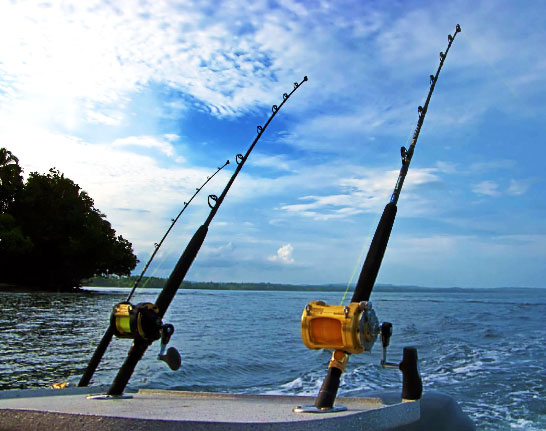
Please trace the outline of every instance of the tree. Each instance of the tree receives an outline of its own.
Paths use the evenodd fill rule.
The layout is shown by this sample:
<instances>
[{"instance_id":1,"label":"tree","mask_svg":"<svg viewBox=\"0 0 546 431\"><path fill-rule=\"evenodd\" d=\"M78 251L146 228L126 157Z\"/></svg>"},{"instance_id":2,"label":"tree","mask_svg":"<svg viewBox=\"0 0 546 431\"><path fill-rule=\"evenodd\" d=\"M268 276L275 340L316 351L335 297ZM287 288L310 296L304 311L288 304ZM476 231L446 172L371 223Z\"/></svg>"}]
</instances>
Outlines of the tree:
<instances>
[{"instance_id":1,"label":"tree","mask_svg":"<svg viewBox=\"0 0 546 431\"><path fill-rule=\"evenodd\" d=\"M44 175L34 172L30 174L26 182L9 206L10 214L5 214L3 224L0 218L0 243L6 247L0 247L2 262L11 262L0 273L0 281L16 284L38 286L48 289L57 289L66 290L81 285L82 280L98 275L129 275L136 265L138 261L133 252L131 243L121 236L117 236L115 231L102 213L97 210L91 197L76 184L55 169L50 169L49 173ZM9 235L11 247L7 248Z\"/></svg>"},{"instance_id":2,"label":"tree","mask_svg":"<svg viewBox=\"0 0 546 431\"><path fill-rule=\"evenodd\" d=\"M0 213L4 213L15 198L16 194L23 188L22 170L18 163L18 159L11 152L4 148L0 148Z\"/></svg>"}]
</instances>

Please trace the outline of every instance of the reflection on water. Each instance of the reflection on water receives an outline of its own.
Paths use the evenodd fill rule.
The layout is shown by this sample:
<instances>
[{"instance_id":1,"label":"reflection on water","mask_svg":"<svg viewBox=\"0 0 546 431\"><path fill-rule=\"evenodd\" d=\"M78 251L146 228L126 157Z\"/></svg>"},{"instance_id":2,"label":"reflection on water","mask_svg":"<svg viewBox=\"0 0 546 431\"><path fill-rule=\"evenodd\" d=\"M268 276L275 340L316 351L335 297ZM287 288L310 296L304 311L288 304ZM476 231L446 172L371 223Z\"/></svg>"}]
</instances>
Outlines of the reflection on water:
<instances>
[{"instance_id":1,"label":"reflection on water","mask_svg":"<svg viewBox=\"0 0 546 431\"><path fill-rule=\"evenodd\" d=\"M20 293L0 294L0 333L3 343L0 365L0 389L38 387L65 380L70 376L80 374L85 367L86 361L94 348L90 341L99 337L108 316L108 308L104 308L105 302L104 295L43 294Z\"/></svg>"},{"instance_id":2,"label":"reflection on water","mask_svg":"<svg viewBox=\"0 0 546 431\"><path fill-rule=\"evenodd\" d=\"M137 386L218 391L250 391L265 387L276 387L287 380L277 372L289 365L290 375L296 376L301 370L294 364L305 362L304 357L315 354L302 347L299 334L299 317L307 299L304 294L294 298L287 294L278 296L263 292L185 291L178 295L165 317L164 321L175 325L175 331L170 344L180 349L184 366L177 372L171 372L164 363L156 359L159 343L153 344L139 365L130 383ZM126 292L112 290L111 292L88 292L84 294L22 293L0 294L0 306L4 311L0 316L0 334L6 347L0 354L0 389L43 387L62 380L77 383L108 324L111 309L115 303L125 299ZM92 381L96 384L110 384L129 349L131 341L114 339ZM155 301L158 291L144 288L133 302ZM297 353L289 360L291 350ZM324 365L319 362L315 365L320 369Z\"/></svg>"}]
</instances>

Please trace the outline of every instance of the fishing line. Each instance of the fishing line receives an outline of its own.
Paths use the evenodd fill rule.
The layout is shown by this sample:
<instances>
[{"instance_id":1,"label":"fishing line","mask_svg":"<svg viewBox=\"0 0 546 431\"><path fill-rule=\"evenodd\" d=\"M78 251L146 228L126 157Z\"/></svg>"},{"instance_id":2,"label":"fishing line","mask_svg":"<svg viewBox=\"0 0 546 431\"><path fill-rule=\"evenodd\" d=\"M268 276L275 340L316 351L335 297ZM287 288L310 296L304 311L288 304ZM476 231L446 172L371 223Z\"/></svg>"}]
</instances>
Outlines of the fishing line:
<instances>
[{"instance_id":1,"label":"fishing line","mask_svg":"<svg viewBox=\"0 0 546 431\"><path fill-rule=\"evenodd\" d=\"M171 220L171 224L162 238L159 243L154 244L154 250L151 256L145 266L143 270L138 278L135 282L131 291L127 297L125 301L129 303L131 299L143 277L156 255L166 238L178 220L185 210L196 196L207 184L215 176L226 166L230 163L228 159L222 166L218 167L216 171L212 175L207 177L206 181L199 187L196 190L189 200L185 202L183 207L175 218ZM146 285L150 278L148 276L148 281L145 283Z\"/></svg>"},{"instance_id":2,"label":"fishing line","mask_svg":"<svg viewBox=\"0 0 546 431\"><path fill-rule=\"evenodd\" d=\"M520 102L519 96L513 88L508 84L506 80L504 80L498 70L494 67L492 63L489 59L488 56L483 53L480 49L477 44L472 43L471 39L466 41L471 50L480 57L490 70L495 77L497 81L499 81L518 102Z\"/></svg>"},{"instance_id":3,"label":"fishing line","mask_svg":"<svg viewBox=\"0 0 546 431\"><path fill-rule=\"evenodd\" d=\"M347 294L352 283L358 270L360 269L361 265L361 263L363 260L364 255L368 247L368 243L364 242L359 256L354 266L354 268L350 278L347 284L346 290L345 291L340 302L340 305L343 305L344 302Z\"/></svg>"}]
</instances>

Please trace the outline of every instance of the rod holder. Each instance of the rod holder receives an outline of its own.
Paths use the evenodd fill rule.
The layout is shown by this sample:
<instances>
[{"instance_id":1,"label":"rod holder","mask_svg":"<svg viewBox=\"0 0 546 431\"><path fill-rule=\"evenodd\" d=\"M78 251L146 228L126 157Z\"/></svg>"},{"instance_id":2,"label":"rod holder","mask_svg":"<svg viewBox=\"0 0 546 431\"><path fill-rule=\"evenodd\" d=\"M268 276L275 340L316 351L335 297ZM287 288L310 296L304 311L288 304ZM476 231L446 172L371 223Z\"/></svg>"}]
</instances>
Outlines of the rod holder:
<instances>
[{"instance_id":1,"label":"rod holder","mask_svg":"<svg viewBox=\"0 0 546 431\"><path fill-rule=\"evenodd\" d=\"M399 368L403 375L402 392L401 396L403 401L412 401L420 399L422 395L422 380L419 371L417 349L414 347L404 347L403 354L403 358L399 365Z\"/></svg>"}]
</instances>

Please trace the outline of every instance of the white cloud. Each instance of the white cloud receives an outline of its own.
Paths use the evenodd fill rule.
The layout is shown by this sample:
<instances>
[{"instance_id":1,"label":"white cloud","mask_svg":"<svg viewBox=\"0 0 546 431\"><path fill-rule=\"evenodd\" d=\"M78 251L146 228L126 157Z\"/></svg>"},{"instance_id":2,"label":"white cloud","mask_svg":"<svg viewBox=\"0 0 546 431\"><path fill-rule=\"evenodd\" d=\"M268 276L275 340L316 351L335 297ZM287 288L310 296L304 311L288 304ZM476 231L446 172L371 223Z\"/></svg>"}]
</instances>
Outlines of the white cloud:
<instances>
[{"instance_id":1,"label":"white cloud","mask_svg":"<svg viewBox=\"0 0 546 431\"><path fill-rule=\"evenodd\" d=\"M306 203L285 205L280 208L289 213L312 218L318 220L326 220L340 218L346 218L364 212L379 212L388 200L394 188L399 172L398 170L384 171L377 169L368 169L363 173L359 168L352 178L338 178L338 190L343 193L327 195L309 195L298 198ZM411 191L415 186L433 183L441 181L437 173L439 169L433 168L415 169L407 176L404 186L404 192ZM351 171L349 167L344 171ZM319 184L316 189L320 189Z\"/></svg>"},{"instance_id":2,"label":"white cloud","mask_svg":"<svg viewBox=\"0 0 546 431\"><path fill-rule=\"evenodd\" d=\"M18 125L16 134L9 134L0 122L0 142L10 142L9 149L18 157L26 177L31 171L46 172L54 166L90 194L98 209L105 213L116 230L134 244L137 251L146 250L160 238L167 226L164 219L173 217L195 191L214 170L195 167L176 166L172 167L161 167L153 157L132 153L125 145L92 144L74 137L49 132L40 128L34 128L27 125ZM195 207L206 209L206 199L196 199L192 204L192 216L196 214ZM223 184L226 180L226 174L221 172L212 180L216 184Z\"/></svg>"},{"instance_id":3,"label":"white cloud","mask_svg":"<svg viewBox=\"0 0 546 431\"><path fill-rule=\"evenodd\" d=\"M294 249L292 245L289 243L284 245L277 250L276 255L271 256L267 259L273 262L277 262L285 264L293 264L295 261L292 256Z\"/></svg>"},{"instance_id":4,"label":"white cloud","mask_svg":"<svg viewBox=\"0 0 546 431\"><path fill-rule=\"evenodd\" d=\"M475 185L472 189L475 193L495 197L505 195L516 196L520 196L526 193L534 181L535 180L529 179L522 179L518 180L514 179L511 179L509 185L505 190L501 190L499 184L493 181L489 180L483 181Z\"/></svg>"},{"instance_id":5,"label":"white cloud","mask_svg":"<svg viewBox=\"0 0 546 431\"><path fill-rule=\"evenodd\" d=\"M507 194L515 196L519 196L525 194L531 185L533 181L531 180L521 180L511 179L510 182L509 186L506 192Z\"/></svg>"},{"instance_id":6,"label":"white cloud","mask_svg":"<svg viewBox=\"0 0 546 431\"><path fill-rule=\"evenodd\" d=\"M281 155L264 155L259 153L255 153L248 161L249 165L250 165L268 168L275 170L281 170L289 172L296 172L290 160L285 156Z\"/></svg>"},{"instance_id":7,"label":"white cloud","mask_svg":"<svg viewBox=\"0 0 546 431\"><path fill-rule=\"evenodd\" d=\"M112 147L139 147L155 149L164 154L174 159L179 163L183 163L184 158L176 155L176 150L172 143L172 142L177 140L178 136L171 134L166 134L160 138L152 136L134 136L116 139L111 143Z\"/></svg>"},{"instance_id":8,"label":"white cloud","mask_svg":"<svg viewBox=\"0 0 546 431\"><path fill-rule=\"evenodd\" d=\"M206 4L160 1L135 3L129 0L113 3L96 0L70 3L4 3L0 10L0 59L0 88L5 89L0 98L4 109L16 109L15 99L22 96L34 104L45 105L55 98L57 117L65 119L73 115L77 120L114 125L124 120L122 112L133 94L152 82L167 84L196 99L217 115L237 115L263 103L277 103L278 82L291 82L307 74L311 77L308 93L317 107L339 102L341 94L347 102L334 114L323 114L302 125L302 136L332 130L368 130L382 126L406 130L408 122L402 112L413 112L426 88L411 88L412 93L391 90L396 86L404 86L418 74L428 75L423 71L436 66L439 40L447 44L446 34L453 31L452 12L446 11L444 5L432 5L422 8L407 7L398 14L353 2L342 6L328 2L313 4L282 1L273 9L267 1L219 3L213 10ZM472 15L461 37L472 37L472 47L487 47L487 56L467 52L450 65L450 70L493 65L505 58L507 40L494 32L504 32L503 26L475 31L474 26L481 19ZM457 110L458 116L437 114L450 122L475 118L476 109L483 113L483 107L475 103ZM510 70L515 79L524 73L528 84L528 69ZM305 109L309 101L295 101L295 109ZM492 10L482 4L478 11L487 16ZM386 66L390 70L388 79L382 76ZM492 100L488 97L478 97L481 102ZM312 144L304 139L298 145Z\"/></svg>"},{"instance_id":9,"label":"white cloud","mask_svg":"<svg viewBox=\"0 0 546 431\"><path fill-rule=\"evenodd\" d=\"M488 196L495 197L500 195L499 187L497 183L493 181L487 180L488 181L483 181L475 185L472 189L474 193Z\"/></svg>"}]
</instances>

